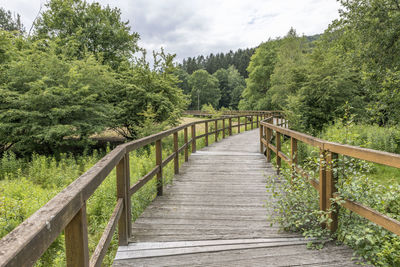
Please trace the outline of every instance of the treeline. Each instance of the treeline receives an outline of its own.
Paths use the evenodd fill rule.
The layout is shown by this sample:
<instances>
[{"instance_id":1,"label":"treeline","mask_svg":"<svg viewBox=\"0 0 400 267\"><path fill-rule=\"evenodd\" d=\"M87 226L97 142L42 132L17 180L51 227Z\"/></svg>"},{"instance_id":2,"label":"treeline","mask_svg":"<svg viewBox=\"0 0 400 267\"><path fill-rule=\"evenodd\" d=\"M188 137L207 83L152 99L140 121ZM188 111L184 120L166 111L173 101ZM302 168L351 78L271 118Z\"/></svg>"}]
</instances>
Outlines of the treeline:
<instances>
[{"instance_id":1,"label":"treeline","mask_svg":"<svg viewBox=\"0 0 400 267\"><path fill-rule=\"evenodd\" d=\"M0 18L0 153L11 149L24 155L32 152L53 153L70 144L86 147L91 141L90 136L108 129L112 129L128 139L133 139L175 123L187 106L188 100L177 85L180 80L173 74L177 69L173 63L174 56L166 54L162 51L154 54L154 67L146 61L144 52L142 57L136 58L134 54L141 51L137 44L139 35L131 30L127 22L121 21L121 13L118 8L104 7L97 3L89 3L82 0L51 0L46 5L47 9L39 16L30 35L25 32L18 16L13 16L2 8Z\"/></svg>"},{"instance_id":2,"label":"treeline","mask_svg":"<svg viewBox=\"0 0 400 267\"><path fill-rule=\"evenodd\" d=\"M374 0L370 1L354 0L352 1L340 1L343 7L338 20L333 21L326 31L315 41L311 43L304 37L298 36L292 28L284 38L266 41L258 47L248 67L249 77L246 81L246 88L243 92L241 101L239 105L239 109L277 109L285 111L291 122L292 127L302 131L315 132L321 131L323 127L345 116L345 109L351 109L351 119L360 122L382 125L393 125L398 124L400 117L400 60L400 6L398 1L390 1Z\"/></svg>"},{"instance_id":3,"label":"treeline","mask_svg":"<svg viewBox=\"0 0 400 267\"><path fill-rule=\"evenodd\" d=\"M189 57L183 60L182 64L179 66L189 74L192 74L195 70L205 69L208 73L212 74L221 69L227 69L231 66L234 66L243 77L246 78L248 77L247 68L249 64L251 56L254 54L255 48L249 48L245 49L239 49L234 52L232 50L227 53L219 53L215 54L212 53L206 56L201 55L196 57Z\"/></svg>"},{"instance_id":4,"label":"treeline","mask_svg":"<svg viewBox=\"0 0 400 267\"><path fill-rule=\"evenodd\" d=\"M203 105L210 105L216 109L226 108L227 109L238 109L238 105L243 91L245 87L245 79L248 75L247 71L247 67L256 48L249 48L247 49L240 49L234 52L230 51L227 53L210 54L205 57L202 55L195 57L190 57L183 60L175 74L179 77L180 81L179 86L190 99L191 103L188 109L202 109Z\"/></svg>"}]
</instances>

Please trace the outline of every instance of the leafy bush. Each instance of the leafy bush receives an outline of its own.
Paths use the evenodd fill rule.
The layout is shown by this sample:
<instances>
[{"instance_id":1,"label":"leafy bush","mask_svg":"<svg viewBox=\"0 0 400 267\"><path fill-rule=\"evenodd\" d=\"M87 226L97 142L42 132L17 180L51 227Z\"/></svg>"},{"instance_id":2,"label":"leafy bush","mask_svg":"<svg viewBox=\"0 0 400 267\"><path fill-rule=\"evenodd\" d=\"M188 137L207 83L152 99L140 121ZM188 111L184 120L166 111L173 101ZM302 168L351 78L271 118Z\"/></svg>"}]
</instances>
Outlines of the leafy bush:
<instances>
[{"instance_id":1,"label":"leafy bush","mask_svg":"<svg viewBox=\"0 0 400 267\"><path fill-rule=\"evenodd\" d=\"M275 212L273 219L286 230L300 232L306 237L330 240L334 238L353 248L361 261L380 266L400 266L400 237L343 208L339 212L339 226L337 232L332 235L326 230L321 228L321 224L331 222L327 215L332 211L324 212L320 211L318 203L319 199L317 191L302 177L298 175L292 175L291 170L288 165L283 165L282 174L278 183L274 177L270 177L270 182L267 186L268 190L272 192L277 201L267 203ZM337 188L340 198L330 200L339 203L342 198L354 200L400 221L400 185L382 185L373 181L370 176L374 171L374 165L363 161L347 157L338 157L337 167L333 170L338 177ZM302 161L303 167L309 174L311 178L318 179L319 167L319 153L309 152L308 156ZM315 247L320 247L319 242Z\"/></svg>"}]
</instances>

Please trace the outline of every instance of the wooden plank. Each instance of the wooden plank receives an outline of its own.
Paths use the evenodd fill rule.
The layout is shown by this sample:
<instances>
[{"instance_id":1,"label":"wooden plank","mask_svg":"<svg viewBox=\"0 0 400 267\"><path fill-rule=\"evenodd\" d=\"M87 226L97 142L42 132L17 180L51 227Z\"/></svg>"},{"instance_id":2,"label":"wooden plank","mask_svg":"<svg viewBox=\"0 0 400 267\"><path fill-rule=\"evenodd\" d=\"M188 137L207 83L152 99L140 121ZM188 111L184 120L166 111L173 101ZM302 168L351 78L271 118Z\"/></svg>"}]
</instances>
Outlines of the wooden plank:
<instances>
[{"instance_id":1,"label":"wooden plank","mask_svg":"<svg viewBox=\"0 0 400 267\"><path fill-rule=\"evenodd\" d=\"M209 144L208 140L209 136L208 129L208 122L205 122L205 135L204 133L205 141L205 146L208 146L208 142Z\"/></svg>"},{"instance_id":2,"label":"wooden plank","mask_svg":"<svg viewBox=\"0 0 400 267\"><path fill-rule=\"evenodd\" d=\"M225 124L225 119L222 119L222 137L224 140L225 136L225 129L226 131Z\"/></svg>"},{"instance_id":3,"label":"wooden plank","mask_svg":"<svg viewBox=\"0 0 400 267\"><path fill-rule=\"evenodd\" d=\"M297 165L298 159L298 151L297 140L295 138L291 137L291 146L290 144L291 150L290 163L292 174L291 178L293 179L295 174L295 166Z\"/></svg>"},{"instance_id":4,"label":"wooden plank","mask_svg":"<svg viewBox=\"0 0 400 267\"><path fill-rule=\"evenodd\" d=\"M118 222L118 235L119 245L126 245L128 242L129 234L128 225L128 221L129 217L127 209L127 203L130 199L128 189L126 182L126 162L124 157L118 164L116 170L117 194L117 198L123 198L123 209L122 214Z\"/></svg>"},{"instance_id":5,"label":"wooden plank","mask_svg":"<svg viewBox=\"0 0 400 267\"><path fill-rule=\"evenodd\" d=\"M192 142L192 153L195 153L196 151L196 127L197 126L193 125L191 127L192 140L191 138Z\"/></svg>"},{"instance_id":6,"label":"wooden plank","mask_svg":"<svg viewBox=\"0 0 400 267\"><path fill-rule=\"evenodd\" d=\"M130 163L129 152L127 152L124 158L125 160L125 168L126 190L126 199L127 199L126 203L127 207L126 208L127 216L127 220L128 236L131 236L132 220L132 218L131 213L132 215L131 206L131 200L129 192L130 188Z\"/></svg>"},{"instance_id":7,"label":"wooden plank","mask_svg":"<svg viewBox=\"0 0 400 267\"><path fill-rule=\"evenodd\" d=\"M175 158L176 153L175 152L173 153L163 160L161 165L162 169L164 167L171 161Z\"/></svg>"},{"instance_id":8,"label":"wooden plank","mask_svg":"<svg viewBox=\"0 0 400 267\"><path fill-rule=\"evenodd\" d=\"M188 127L184 128L184 136L185 150L184 154L185 160L186 163L188 160L189 155L188 150L188 143L189 145L188 138L188 128L186 128Z\"/></svg>"},{"instance_id":9,"label":"wooden plank","mask_svg":"<svg viewBox=\"0 0 400 267\"><path fill-rule=\"evenodd\" d=\"M271 124L272 123L261 122L261 125L263 125L284 135L292 137L305 143L313 146L323 148L323 143L324 145L325 141L318 138L295 131L278 126Z\"/></svg>"},{"instance_id":10,"label":"wooden plank","mask_svg":"<svg viewBox=\"0 0 400 267\"><path fill-rule=\"evenodd\" d=\"M326 151L325 151L321 149L320 152L320 161L319 166L320 164L319 179L319 202L320 210L325 211L327 210L327 195L326 188L327 184L326 171Z\"/></svg>"},{"instance_id":11,"label":"wooden plank","mask_svg":"<svg viewBox=\"0 0 400 267\"><path fill-rule=\"evenodd\" d=\"M331 142L324 142L324 149L336 153L356 158L373 162L384 165L393 167L400 168L400 155L398 154L381 151L353 146L349 145L340 144Z\"/></svg>"},{"instance_id":12,"label":"wooden plank","mask_svg":"<svg viewBox=\"0 0 400 267\"><path fill-rule=\"evenodd\" d=\"M65 228L65 238L66 260L67 266L81 266L85 267L89 266L89 258L88 237L87 226L86 209L86 205L83 205L82 207L74 217Z\"/></svg>"},{"instance_id":13,"label":"wooden plank","mask_svg":"<svg viewBox=\"0 0 400 267\"><path fill-rule=\"evenodd\" d=\"M11 266L19 266L32 265L44 252L49 247L84 204L87 199L91 196L96 189L107 176L125 154L125 146L118 146L77 179L12 231L0 240L0 266L6 265ZM1 248L7 248L6 250Z\"/></svg>"},{"instance_id":14,"label":"wooden plank","mask_svg":"<svg viewBox=\"0 0 400 267\"><path fill-rule=\"evenodd\" d=\"M288 238L282 237L284 238L269 238L247 239L220 240L212 240L190 241L166 242L151 242L135 243L131 243L127 246L122 246L118 248L118 252L123 251L135 250L158 249L169 248L192 247L206 246L225 245L233 245L237 244L241 245L248 244L271 243L287 242L294 241L303 241L306 239L297 237L292 238ZM310 241L313 239L307 239Z\"/></svg>"},{"instance_id":15,"label":"wooden plank","mask_svg":"<svg viewBox=\"0 0 400 267\"><path fill-rule=\"evenodd\" d=\"M265 140L264 139L264 133L263 128L265 127L260 127L259 130L260 146L260 153L263 153L264 152L264 148L263 141L267 141Z\"/></svg>"},{"instance_id":16,"label":"wooden plank","mask_svg":"<svg viewBox=\"0 0 400 267\"><path fill-rule=\"evenodd\" d=\"M287 163L290 165L291 162L289 157L285 154L283 152L279 151L278 154L278 156L282 159Z\"/></svg>"},{"instance_id":17,"label":"wooden plank","mask_svg":"<svg viewBox=\"0 0 400 267\"><path fill-rule=\"evenodd\" d=\"M179 155L178 148L179 150L178 143L178 132L175 132L173 137L174 139L174 155L175 153L174 160L174 174L179 174Z\"/></svg>"},{"instance_id":18,"label":"wooden plank","mask_svg":"<svg viewBox=\"0 0 400 267\"><path fill-rule=\"evenodd\" d=\"M335 232L337 230L338 224L338 212L337 205L332 203L331 199L334 198L334 195L337 191L336 185L338 178L334 171L337 167L338 154L330 152L328 152L326 156L326 194L327 210L328 210L332 209L332 213L329 214L329 217L332 221L328 226L331 232Z\"/></svg>"},{"instance_id":19,"label":"wooden plank","mask_svg":"<svg viewBox=\"0 0 400 267\"><path fill-rule=\"evenodd\" d=\"M148 173L140 179L131 187L129 191L129 195L131 196L141 188L149 181L159 172L160 168L160 166L157 166L154 168Z\"/></svg>"},{"instance_id":20,"label":"wooden plank","mask_svg":"<svg viewBox=\"0 0 400 267\"><path fill-rule=\"evenodd\" d=\"M218 140L218 120L215 120L215 132L214 130L215 134L215 142L219 141Z\"/></svg>"},{"instance_id":21,"label":"wooden plank","mask_svg":"<svg viewBox=\"0 0 400 267\"><path fill-rule=\"evenodd\" d=\"M192 247L166 248L162 249L133 250L127 251L118 251L116 258L117 260L142 258L157 257L179 255L189 254L206 253L206 252L210 253L224 251L240 250L245 249L264 248L277 247L290 246L309 243L309 240L300 240L302 241L279 242L260 243L250 244L237 244L219 245L215 245Z\"/></svg>"},{"instance_id":22,"label":"wooden plank","mask_svg":"<svg viewBox=\"0 0 400 267\"><path fill-rule=\"evenodd\" d=\"M103 260L107 252L109 246L111 242L113 234L115 231L117 224L118 221L122 213L123 209L123 204L124 200L121 198L119 198L110 219L96 248L90 260L89 266L92 267L100 267Z\"/></svg>"},{"instance_id":23,"label":"wooden plank","mask_svg":"<svg viewBox=\"0 0 400 267\"><path fill-rule=\"evenodd\" d=\"M157 140L155 144L156 152L155 150L156 158L156 165L159 166L159 170L157 173L157 194L158 196L162 196L163 194L163 177L162 172L163 174L162 167L162 163L163 165L162 158L162 145L161 140Z\"/></svg>"},{"instance_id":24,"label":"wooden plank","mask_svg":"<svg viewBox=\"0 0 400 267\"><path fill-rule=\"evenodd\" d=\"M400 236L400 222L381 213L363 205L357 202L345 199L340 205L363 217L376 224L399 236Z\"/></svg>"}]
</instances>

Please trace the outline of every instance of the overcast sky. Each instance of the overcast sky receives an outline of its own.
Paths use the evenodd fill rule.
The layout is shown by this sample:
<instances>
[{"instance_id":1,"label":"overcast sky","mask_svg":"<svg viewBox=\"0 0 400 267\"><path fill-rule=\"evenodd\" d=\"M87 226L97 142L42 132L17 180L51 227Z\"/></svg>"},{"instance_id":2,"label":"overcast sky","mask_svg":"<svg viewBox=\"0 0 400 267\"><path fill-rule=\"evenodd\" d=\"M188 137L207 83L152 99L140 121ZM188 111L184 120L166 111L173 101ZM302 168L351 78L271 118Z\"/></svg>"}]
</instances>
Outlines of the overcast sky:
<instances>
[{"instance_id":1,"label":"overcast sky","mask_svg":"<svg viewBox=\"0 0 400 267\"><path fill-rule=\"evenodd\" d=\"M169 53L176 53L178 60L191 56L204 55L211 53L226 52L240 48L254 47L269 39L285 35L293 26L299 34L310 35L323 32L331 21L339 17L338 12L340 6L336 0L99 0L101 4L121 8L123 20L129 20L132 31L139 32L141 39L139 45L149 51L158 50L162 47ZM40 7L47 1L43 0L0 0L0 6L8 10L19 13L28 31Z\"/></svg>"}]
</instances>

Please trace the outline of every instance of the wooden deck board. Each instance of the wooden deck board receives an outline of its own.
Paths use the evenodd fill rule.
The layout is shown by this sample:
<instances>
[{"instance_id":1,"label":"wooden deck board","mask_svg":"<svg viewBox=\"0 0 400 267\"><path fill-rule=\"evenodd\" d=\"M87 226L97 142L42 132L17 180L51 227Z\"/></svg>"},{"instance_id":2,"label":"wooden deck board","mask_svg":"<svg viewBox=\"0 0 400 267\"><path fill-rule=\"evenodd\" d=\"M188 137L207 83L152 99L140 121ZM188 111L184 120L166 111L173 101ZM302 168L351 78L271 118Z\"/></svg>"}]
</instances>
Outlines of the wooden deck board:
<instances>
[{"instance_id":1,"label":"wooden deck board","mask_svg":"<svg viewBox=\"0 0 400 267\"><path fill-rule=\"evenodd\" d=\"M156 199L143 213L132 226L132 237L128 246L119 248L113 266L303 266L359 266L351 261L352 249L330 245L321 250L307 250L306 245L307 241L297 234L283 232L275 225L271 227L267 216L268 210L263 206L268 201L274 201L271 195L266 193L266 177L275 173L271 165L266 163L264 156L258 153L258 130L256 129L220 141L193 154L187 163L183 164L172 185L165 188L164 195Z\"/></svg>"}]
</instances>

